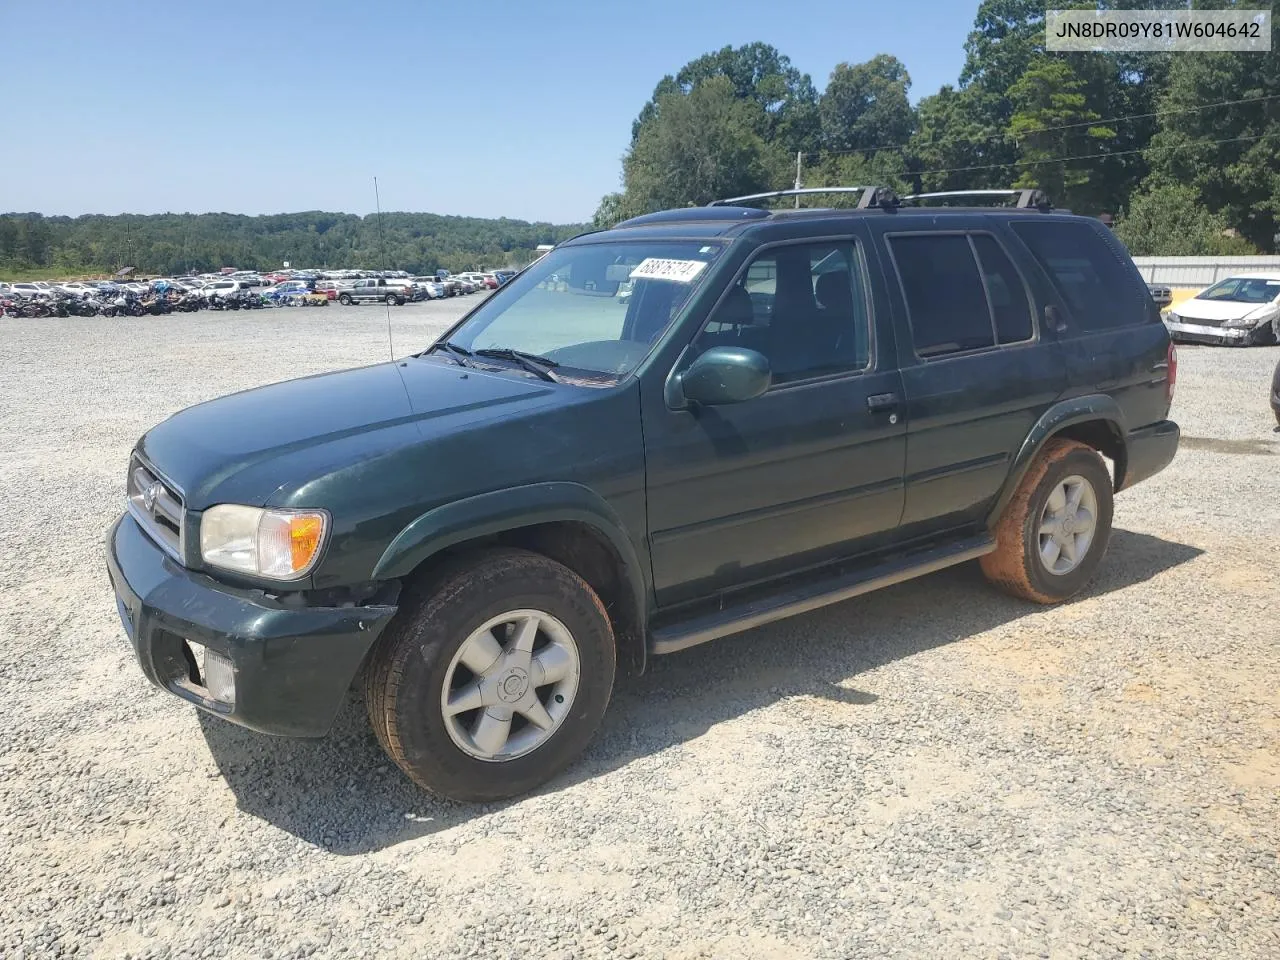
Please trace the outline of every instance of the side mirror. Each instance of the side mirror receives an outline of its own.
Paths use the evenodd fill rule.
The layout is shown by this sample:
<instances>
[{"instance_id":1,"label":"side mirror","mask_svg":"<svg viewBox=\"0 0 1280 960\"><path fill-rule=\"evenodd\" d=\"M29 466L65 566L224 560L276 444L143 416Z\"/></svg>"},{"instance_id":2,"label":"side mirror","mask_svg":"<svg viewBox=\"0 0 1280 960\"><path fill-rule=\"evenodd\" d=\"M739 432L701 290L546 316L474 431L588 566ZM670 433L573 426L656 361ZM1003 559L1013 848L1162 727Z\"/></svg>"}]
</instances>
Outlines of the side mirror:
<instances>
[{"instance_id":1,"label":"side mirror","mask_svg":"<svg viewBox=\"0 0 1280 960\"><path fill-rule=\"evenodd\" d=\"M755 398L766 392L771 384L771 372L767 358L755 350L732 347L713 347L701 354L688 369L674 376L668 386L668 404L675 409L686 409L690 404L721 405L741 402Z\"/></svg>"}]
</instances>

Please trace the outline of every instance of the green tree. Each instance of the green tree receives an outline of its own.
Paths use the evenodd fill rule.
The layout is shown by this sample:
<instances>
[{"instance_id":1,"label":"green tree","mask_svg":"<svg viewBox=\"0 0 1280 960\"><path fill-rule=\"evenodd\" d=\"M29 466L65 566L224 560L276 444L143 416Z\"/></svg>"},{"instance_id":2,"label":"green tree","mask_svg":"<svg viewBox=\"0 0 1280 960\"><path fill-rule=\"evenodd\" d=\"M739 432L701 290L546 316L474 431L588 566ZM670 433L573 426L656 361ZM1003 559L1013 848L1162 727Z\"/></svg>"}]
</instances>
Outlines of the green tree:
<instances>
[{"instance_id":1,"label":"green tree","mask_svg":"<svg viewBox=\"0 0 1280 960\"><path fill-rule=\"evenodd\" d=\"M1105 141L1115 137L1115 129L1096 124L1101 117L1087 106L1084 85L1065 58L1038 57L1032 61L1022 75L1007 91L1013 110L1008 129L1018 146L1021 159L1019 176L1014 185L1018 187L1038 187L1046 191L1057 204L1085 208L1092 206L1087 188L1090 180L1087 170L1063 157L1082 157L1098 152Z\"/></svg>"},{"instance_id":2,"label":"green tree","mask_svg":"<svg viewBox=\"0 0 1280 960\"><path fill-rule=\"evenodd\" d=\"M1044 15L1046 7L1045 0L982 0L976 13L974 26L965 43L966 59L960 75L961 88L976 86L984 92L1002 95L1020 79L1034 57L1045 51ZM1065 2L1064 7L1073 5Z\"/></svg>"},{"instance_id":3,"label":"green tree","mask_svg":"<svg viewBox=\"0 0 1280 960\"><path fill-rule=\"evenodd\" d=\"M1280 58L1275 54L1201 53L1174 56L1170 65L1167 91L1160 101L1160 131L1153 137L1145 156L1152 170L1146 188L1181 183L1193 187L1201 204L1224 217L1226 222L1258 248L1271 253L1277 249L1274 237L1280 226L1280 98L1280 89ZM1280 50L1280 0L1272 3L1273 47ZM1221 104L1231 101L1230 105L1201 109L1206 105Z\"/></svg>"},{"instance_id":4,"label":"green tree","mask_svg":"<svg viewBox=\"0 0 1280 960\"><path fill-rule=\"evenodd\" d=\"M22 258L31 266L46 266L50 261L51 232L42 215L33 214L19 220L19 240Z\"/></svg>"},{"instance_id":5,"label":"green tree","mask_svg":"<svg viewBox=\"0 0 1280 960\"><path fill-rule=\"evenodd\" d=\"M491 220L418 213L387 213L380 228L377 218L315 211L272 216L254 217L226 214L195 215L46 217L28 213L0 216L0 263L17 272L43 267L60 275L101 274L129 264L145 274L169 274L186 270L209 271L225 266L262 269L278 268L285 259L297 266L390 267L425 272L435 269L450 258L493 266L510 262L512 251L529 251L541 243L557 242L582 231L581 225L532 224L510 219Z\"/></svg>"},{"instance_id":6,"label":"green tree","mask_svg":"<svg viewBox=\"0 0 1280 960\"><path fill-rule=\"evenodd\" d=\"M896 57L880 54L865 62L854 65L842 63L835 67L819 102L819 114L821 125L821 142L824 149L833 151L868 150L883 145L904 145L915 127L915 115L909 100L910 77L904 66Z\"/></svg>"},{"instance_id":7,"label":"green tree","mask_svg":"<svg viewBox=\"0 0 1280 960\"><path fill-rule=\"evenodd\" d=\"M1011 141L1004 137L993 97L974 87L958 90L947 84L937 94L921 99L917 111L917 128L911 139L908 151L915 188L926 191L975 189L995 183L1010 183L1014 155Z\"/></svg>"},{"instance_id":8,"label":"green tree","mask_svg":"<svg viewBox=\"0 0 1280 960\"><path fill-rule=\"evenodd\" d=\"M880 151L870 154L859 153L828 155L817 165L804 173L804 183L807 187L870 185L886 186L901 194L911 191L911 182L908 175L906 157L900 151ZM826 207L848 207L856 205L861 194L831 194L817 196L812 205Z\"/></svg>"},{"instance_id":9,"label":"green tree","mask_svg":"<svg viewBox=\"0 0 1280 960\"><path fill-rule=\"evenodd\" d=\"M0 220L0 261L9 262L17 262L19 255L19 228L13 217L3 216Z\"/></svg>"},{"instance_id":10,"label":"green tree","mask_svg":"<svg viewBox=\"0 0 1280 960\"><path fill-rule=\"evenodd\" d=\"M700 82L689 94L669 93L662 96L624 160L624 196L613 210L619 218L677 206L705 204L714 199L767 189L786 165L785 157L766 144L758 132L760 106L752 101L739 99L729 78L718 76Z\"/></svg>"},{"instance_id":11,"label":"green tree","mask_svg":"<svg viewBox=\"0 0 1280 960\"><path fill-rule=\"evenodd\" d=\"M1183 184L1167 184L1146 190L1134 196L1127 212L1116 219L1116 233L1134 256L1199 256L1254 255L1258 250L1244 238L1230 233L1226 218L1203 207L1195 187Z\"/></svg>"},{"instance_id":12,"label":"green tree","mask_svg":"<svg viewBox=\"0 0 1280 960\"><path fill-rule=\"evenodd\" d=\"M624 219L621 213L624 198L622 193L616 192L605 195L602 199L592 219L592 227L596 229L607 229Z\"/></svg>"},{"instance_id":13,"label":"green tree","mask_svg":"<svg viewBox=\"0 0 1280 960\"><path fill-rule=\"evenodd\" d=\"M699 85L718 76L728 80L737 99L753 103L761 108L751 116L757 133L791 151L815 149L818 129L817 93L809 76L800 72L785 55L769 44L756 42L737 47L727 46L690 61L673 76L669 75L660 80L653 95L633 123L632 144L636 142L643 126L657 114L660 98L673 93L689 94Z\"/></svg>"}]
</instances>

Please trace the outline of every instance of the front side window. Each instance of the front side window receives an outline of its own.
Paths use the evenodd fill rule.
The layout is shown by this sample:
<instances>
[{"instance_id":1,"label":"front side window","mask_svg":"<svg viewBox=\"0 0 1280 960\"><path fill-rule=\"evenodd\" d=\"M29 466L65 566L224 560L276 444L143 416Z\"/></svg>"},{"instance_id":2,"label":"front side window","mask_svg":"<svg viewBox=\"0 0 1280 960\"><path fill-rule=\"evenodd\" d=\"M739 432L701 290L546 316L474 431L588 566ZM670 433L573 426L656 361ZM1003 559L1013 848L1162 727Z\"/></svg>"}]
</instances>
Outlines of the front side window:
<instances>
[{"instance_id":1,"label":"front side window","mask_svg":"<svg viewBox=\"0 0 1280 960\"><path fill-rule=\"evenodd\" d=\"M630 372L645 356L689 300L724 249L723 243L694 241L615 241L556 248L492 295L447 339L450 346L483 358L485 352L515 351L550 363L558 375L614 380Z\"/></svg>"},{"instance_id":2,"label":"front side window","mask_svg":"<svg viewBox=\"0 0 1280 960\"><path fill-rule=\"evenodd\" d=\"M774 383L784 383L867 368L870 358L871 331L864 273L852 241L792 244L767 249L755 258L718 304L694 344L697 354L715 346L741 346L761 352L769 361Z\"/></svg>"}]
</instances>

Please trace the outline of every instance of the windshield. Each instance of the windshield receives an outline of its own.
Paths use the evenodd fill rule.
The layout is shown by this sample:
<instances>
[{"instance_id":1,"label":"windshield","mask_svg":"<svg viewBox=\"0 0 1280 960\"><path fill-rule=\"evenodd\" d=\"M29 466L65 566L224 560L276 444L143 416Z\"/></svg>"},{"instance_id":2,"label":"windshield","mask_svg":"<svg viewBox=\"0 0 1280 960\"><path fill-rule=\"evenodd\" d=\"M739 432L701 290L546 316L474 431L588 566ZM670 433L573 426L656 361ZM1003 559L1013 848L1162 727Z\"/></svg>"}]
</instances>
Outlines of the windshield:
<instances>
[{"instance_id":1,"label":"windshield","mask_svg":"<svg viewBox=\"0 0 1280 960\"><path fill-rule=\"evenodd\" d=\"M502 288L449 337L450 344L473 353L482 350L513 350L555 362L558 372L582 371L590 375L618 378L628 373L641 361L688 300L724 248L723 243L695 241L619 241L559 248L548 254Z\"/></svg>"},{"instance_id":2,"label":"windshield","mask_svg":"<svg viewBox=\"0 0 1280 960\"><path fill-rule=\"evenodd\" d=\"M1196 299L1262 304L1276 299L1280 294L1280 278L1274 278L1230 278L1217 283L1198 295Z\"/></svg>"}]
</instances>

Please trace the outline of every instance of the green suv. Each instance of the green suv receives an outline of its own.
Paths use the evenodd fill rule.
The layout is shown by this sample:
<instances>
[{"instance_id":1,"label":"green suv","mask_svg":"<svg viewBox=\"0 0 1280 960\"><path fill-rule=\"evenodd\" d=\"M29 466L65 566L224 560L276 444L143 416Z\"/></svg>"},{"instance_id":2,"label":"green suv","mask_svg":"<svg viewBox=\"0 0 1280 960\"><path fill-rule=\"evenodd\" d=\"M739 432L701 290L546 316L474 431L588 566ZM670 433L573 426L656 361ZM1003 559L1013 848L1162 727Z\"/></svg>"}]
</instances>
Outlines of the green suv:
<instances>
[{"instance_id":1,"label":"green suv","mask_svg":"<svg viewBox=\"0 0 1280 960\"><path fill-rule=\"evenodd\" d=\"M647 660L975 558L995 585L1036 603L1060 602L1083 589L1103 558L1111 531L1112 495L1160 471L1175 455L1180 431L1169 419L1176 358L1148 289L1120 243L1097 221L1052 211L1039 195L1009 193L1017 204L962 208L860 187L856 208L767 210L768 195L648 215L564 243L523 271L421 353L393 362L266 386L182 410L140 439L128 470L127 510L110 530L107 559L121 617L148 679L202 709L267 734L324 736L352 683L362 684L371 725L386 752L420 786L455 799L488 800L528 791L574 762L600 726L619 668L639 673Z\"/></svg>"}]
</instances>

